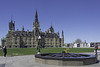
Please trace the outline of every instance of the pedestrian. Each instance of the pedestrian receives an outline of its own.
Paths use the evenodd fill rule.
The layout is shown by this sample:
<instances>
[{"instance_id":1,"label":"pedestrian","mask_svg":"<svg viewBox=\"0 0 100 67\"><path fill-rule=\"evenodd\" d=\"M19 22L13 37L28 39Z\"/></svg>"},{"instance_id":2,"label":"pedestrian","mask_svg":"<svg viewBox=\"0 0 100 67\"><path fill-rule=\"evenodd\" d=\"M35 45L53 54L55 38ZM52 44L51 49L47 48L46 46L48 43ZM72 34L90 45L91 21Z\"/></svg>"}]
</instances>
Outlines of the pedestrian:
<instances>
[{"instance_id":1,"label":"pedestrian","mask_svg":"<svg viewBox=\"0 0 100 67\"><path fill-rule=\"evenodd\" d=\"M3 47L4 57L6 57L7 51L7 49L5 45Z\"/></svg>"},{"instance_id":2,"label":"pedestrian","mask_svg":"<svg viewBox=\"0 0 100 67\"><path fill-rule=\"evenodd\" d=\"M98 53L97 55L98 45L96 42L95 47L95 54L97 58Z\"/></svg>"}]
</instances>

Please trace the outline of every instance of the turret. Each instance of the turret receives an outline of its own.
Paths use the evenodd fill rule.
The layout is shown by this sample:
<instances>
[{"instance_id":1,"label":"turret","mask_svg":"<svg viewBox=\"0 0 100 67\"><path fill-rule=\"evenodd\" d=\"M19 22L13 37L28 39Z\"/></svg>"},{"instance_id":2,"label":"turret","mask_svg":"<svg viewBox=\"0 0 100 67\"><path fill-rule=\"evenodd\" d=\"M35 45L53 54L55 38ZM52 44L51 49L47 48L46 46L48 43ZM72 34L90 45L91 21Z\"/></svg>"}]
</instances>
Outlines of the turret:
<instances>
[{"instance_id":1,"label":"turret","mask_svg":"<svg viewBox=\"0 0 100 67\"><path fill-rule=\"evenodd\" d=\"M64 34L62 29L62 35L61 42L61 46L64 46Z\"/></svg>"},{"instance_id":2,"label":"turret","mask_svg":"<svg viewBox=\"0 0 100 67\"><path fill-rule=\"evenodd\" d=\"M12 18L10 23L9 21L9 31L15 31L15 20L13 24L13 22Z\"/></svg>"},{"instance_id":3,"label":"turret","mask_svg":"<svg viewBox=\"0 0 100 67\"><path fill-rule=\"evenodd\" d=\"M62 29L62 38L64 38L64 34Z\"/></svg>"},{"instance_id":4,"label":"turret","mask_svg":"<svg viewBox=\"0 0 100 67\"><path fill-rule=\"evenodd\" d=\"M24 25L22 28L22 31L24 31Z\"/></svg>"},{"instance_id":5,"label":"turret","mask_svg":"<svg viewBox=\"0 0 100 67\"><path fill-rule=\"evenodd\" d=\"M50 32L53 33L54 33L54 30L52 26L50 28Z\"/></svg>"},{"instance_id":6,"label":"turret","mask_svg":"<svg viewBox=\"0 0 100 67\"><path fill-rule=\"evenodd\" d=\"M58 37L59 36L59 32L57 32Z\"/></svg>"}]
</instances>

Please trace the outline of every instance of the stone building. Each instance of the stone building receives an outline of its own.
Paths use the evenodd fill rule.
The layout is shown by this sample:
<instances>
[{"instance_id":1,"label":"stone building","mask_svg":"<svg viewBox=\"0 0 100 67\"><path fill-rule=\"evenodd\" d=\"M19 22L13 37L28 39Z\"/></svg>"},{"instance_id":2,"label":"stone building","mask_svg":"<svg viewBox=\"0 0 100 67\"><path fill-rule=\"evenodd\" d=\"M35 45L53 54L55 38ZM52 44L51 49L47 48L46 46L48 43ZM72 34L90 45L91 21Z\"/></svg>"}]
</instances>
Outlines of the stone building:
<instances>
[{"instance_id":1,"label":"stone building","mask_svg":"<svg viewBox=\"0 0 100 67\"><path fill-rule=\"evenodd\" d=\"M15 20L14 23L12 19L10 23L9 21L9 30L6 36L6 46L9 48L14 48L29 47L37 47L38 45L38 38L40 35L41 39L41 43L42 47L62 47L64 44L64 35L62 30L62 36L60 39L59 32L57 33L54 32L54 28L51 26L47 31L43 32L41 31L40 26L38 19L38 15L36 10L35 19L35 21L33 23L33 30L31 31L27 30L26 32L24 29L24 28L23 26L21 31L18 30L18 28L16 32L15 29Z\"/></svg>"},{"instance_id":2,"label":"stone building","mask_svg":"<svg viewBox=\"0 0 100 67\"><path fill-rule=\"evenodd\" d=\"M3 37L1 40L2 48L5 44L6 46L6 38Z\"/></svg>"}]
</instances>

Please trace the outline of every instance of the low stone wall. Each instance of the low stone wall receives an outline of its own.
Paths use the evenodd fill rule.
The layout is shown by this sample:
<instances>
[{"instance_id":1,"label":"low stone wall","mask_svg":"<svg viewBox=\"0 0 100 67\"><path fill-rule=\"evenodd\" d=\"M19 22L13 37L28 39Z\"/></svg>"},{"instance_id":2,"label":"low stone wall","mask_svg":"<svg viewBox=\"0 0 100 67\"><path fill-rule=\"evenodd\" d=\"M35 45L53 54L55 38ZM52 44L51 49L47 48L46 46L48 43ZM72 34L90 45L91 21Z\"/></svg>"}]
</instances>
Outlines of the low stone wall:
<instances>
[{"instance_id":1,"label":"low stone wall","mask_svg":"<svg viewBox=\"0 0 100 67\"><path fill-rule=\"evenodd\" d=\"M90 57L82 58L77 58L79 57L73 58L57 58L59 59L55 58L57 59L53 58L45 57L41 56L41 54L37 55L35 55L35 61L42 64L56 65L61 66L81 66L86 65L95 64L97 62L97 58L93 55L90 55Z\"/></svg>"},{"instance_id":2,"label":"low stone wall","mask_svg":"<svg viewBox=\"0 0 100 67\"><path fill-rule=\"evenodd\" d=\"M68 60L65 61L61 60L57 60L45 59L39 58L35 58L35 61L39 63L44 64L54 65L67 66L80 66L92 64L96 63L97 59L96 61L96 58L87 59L81 60L72 60L68 61L70 60L66 61Z\"/></svg>"}]
</instances>

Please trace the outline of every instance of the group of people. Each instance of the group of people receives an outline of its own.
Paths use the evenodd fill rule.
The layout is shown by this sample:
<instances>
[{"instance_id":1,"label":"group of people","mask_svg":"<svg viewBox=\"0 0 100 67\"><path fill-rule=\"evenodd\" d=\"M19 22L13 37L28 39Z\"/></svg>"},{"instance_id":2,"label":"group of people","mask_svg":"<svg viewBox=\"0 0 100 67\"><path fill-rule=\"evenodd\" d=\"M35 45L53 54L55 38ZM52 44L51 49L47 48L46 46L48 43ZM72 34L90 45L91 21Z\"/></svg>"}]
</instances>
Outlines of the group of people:
<instances>
[{"instance_id":1,"label":"group of people","mask_svg":"<svg viewBox=\"0 0 100 67\"><path fill-rule=\"evenodd\" d=\"M98 56L97 52L98 48L98 44L96 43L94 47L95 48L95 52L96 58ZM5 45L1 48L3 48L4 56L5 57L6 57L7 51L7 49ZM40 50L39 51L40 53Z\"/></svg>"}]
</instances>

